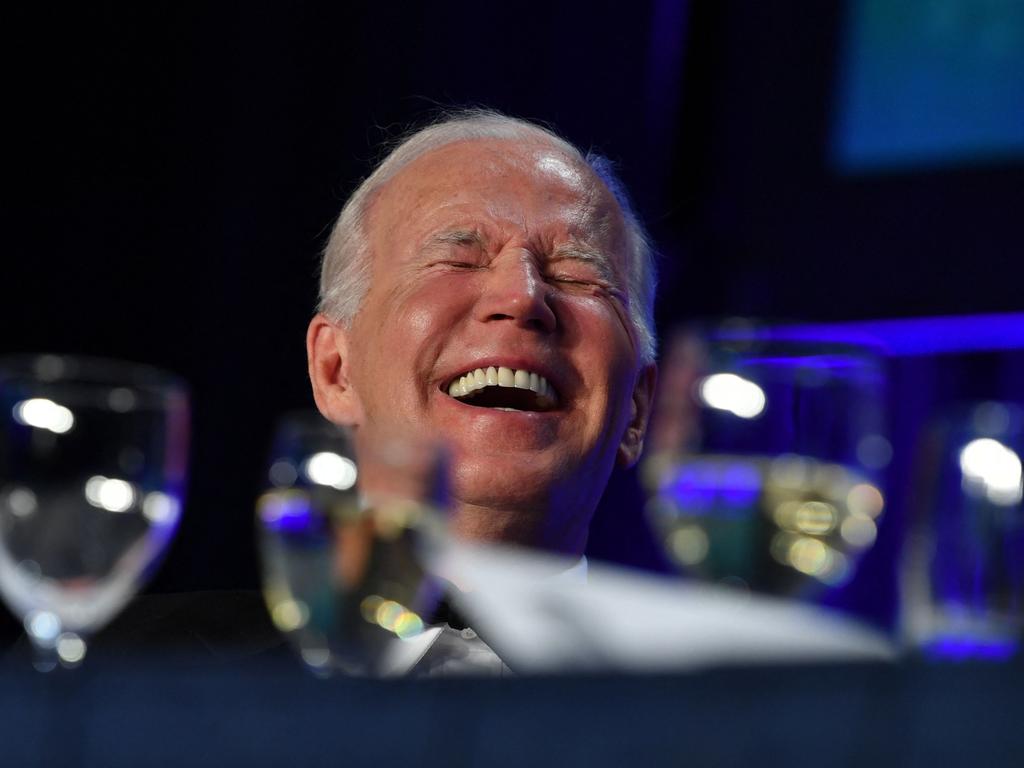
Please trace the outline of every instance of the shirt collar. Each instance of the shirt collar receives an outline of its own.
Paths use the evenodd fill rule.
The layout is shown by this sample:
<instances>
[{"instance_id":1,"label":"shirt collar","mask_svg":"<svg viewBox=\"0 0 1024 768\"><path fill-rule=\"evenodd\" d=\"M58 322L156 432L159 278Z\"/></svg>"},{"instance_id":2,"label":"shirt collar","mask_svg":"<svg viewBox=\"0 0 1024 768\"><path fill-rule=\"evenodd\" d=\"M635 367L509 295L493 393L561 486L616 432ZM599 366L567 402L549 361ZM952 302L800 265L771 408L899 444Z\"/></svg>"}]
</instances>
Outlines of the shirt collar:
<instances>
[{"instance_id":1,"label":"shirt collar","mask_svg":"<svg viewBox=\"0 0 1024 768\"><path fill-rule=\"evenodd\" d=\"M421 660L442 634L444 626L440 625L427 628L418 635L407 639L396 638L388 641L389 647L385 654L381 672L384 677L397 677L408 673ZM576 563L569 568L552 576L550 580L561 583L582 584L587 583L588 567L587 557L583 555Z\"/></svg>"}]
</instances>

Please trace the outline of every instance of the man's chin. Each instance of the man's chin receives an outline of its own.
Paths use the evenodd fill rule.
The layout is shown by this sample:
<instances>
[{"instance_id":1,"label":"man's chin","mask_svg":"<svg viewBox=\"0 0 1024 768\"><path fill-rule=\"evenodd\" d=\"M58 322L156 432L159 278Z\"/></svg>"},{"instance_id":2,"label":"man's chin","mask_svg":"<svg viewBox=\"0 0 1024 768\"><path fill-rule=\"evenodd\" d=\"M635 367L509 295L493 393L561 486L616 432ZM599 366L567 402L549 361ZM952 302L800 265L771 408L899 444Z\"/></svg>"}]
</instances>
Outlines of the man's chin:
<instances>
[{"instance_id":1,"label":"man's chin","mask_svg":"<svg viewBox=\"0 0 1024 768\"><path fill-rule=\"evenodd\" d=\"M470 456L457 454L453 457L452 474L452 496L461 503L472 506L486 508L529 509L548 506L556 488L570 474L564 466L545 461L546 457L538 455L522 458L510 453L502 457Z\"/></svg>"}]
</instances>

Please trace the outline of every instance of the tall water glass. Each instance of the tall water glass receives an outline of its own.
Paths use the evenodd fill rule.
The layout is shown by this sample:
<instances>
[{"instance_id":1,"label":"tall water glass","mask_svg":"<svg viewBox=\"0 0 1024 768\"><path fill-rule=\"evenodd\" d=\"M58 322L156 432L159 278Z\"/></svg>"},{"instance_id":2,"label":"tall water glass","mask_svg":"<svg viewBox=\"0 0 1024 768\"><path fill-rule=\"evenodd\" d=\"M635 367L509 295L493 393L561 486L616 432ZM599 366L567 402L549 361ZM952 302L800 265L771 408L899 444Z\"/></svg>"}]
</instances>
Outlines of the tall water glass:
<instances>
[{"instance_id":1,"label":"tall water glass","mask_svg":"<svg viewBox=\"0 0 1024 768\"><path fill-rule=\"evenodd\" d=\"M437 448L400 439L356 447L352 433L328 422L315 412L286 415L278 425L271 450L266 489L257 502L257 526L262 559L264 596L273 621L288 637L308 667L316 674L384 676L412 646L405 644L424 630L424 619L438 593L423 565L423 548L442 533L441 509L444 503L444 465Z\"/></svg>"},{"instance_id":2,"label":"tall water glass","mask_svg":"<svg viewBox=\"0 0 1024 768\"><path fill-rule=\"evenodd\" d=\"M934 422L922 444L916 514L909 532L901 582L902 628L908 645L930 657L1007 659L1019 649L1024 622L1024 489L1021 458L1024 454L1024 409L1015 403L986 401L955 407Z\"/></svg>"},{"instance_id":3,"label":"tall water glass","mask_svg":"<svg viewBox=\"0 0 1024 768\"><path fill-rule=\"evenodd\" d=\"M174 534L180 516L186 476L189 417L187 390L178 379L152 368L112 360L46 355L0 360L0 596L24 624L35 651L35 665L42 670L75 665L85 656L85 639L115 616L147 578Z\"/></svg>"},{"instance_id":4,"label":"tall water glass","mask_svg":"<svg viewBox=\"0 0 1024 768\"><path fill-rule=\"evenodd\" d=\"M660 389L642 474L648 495L647 512L670 557L682 570L695 577L781 595L809 594L850 581L859 555L873 543L884 500L877 476L892 451L883 431L882 365L870 350L836 343L787 338L780 332L739 322L708 329L680 331L670 339L663 359Z\"/></svg>"}]
</instances>

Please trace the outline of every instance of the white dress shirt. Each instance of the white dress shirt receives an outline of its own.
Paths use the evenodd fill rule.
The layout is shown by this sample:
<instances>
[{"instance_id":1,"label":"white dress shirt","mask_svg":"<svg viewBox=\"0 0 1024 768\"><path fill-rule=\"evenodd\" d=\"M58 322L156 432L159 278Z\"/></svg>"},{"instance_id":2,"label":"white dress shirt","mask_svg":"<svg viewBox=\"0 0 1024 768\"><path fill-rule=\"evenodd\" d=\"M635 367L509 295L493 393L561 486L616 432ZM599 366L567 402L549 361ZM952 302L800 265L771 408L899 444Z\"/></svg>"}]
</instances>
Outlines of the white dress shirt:
<instances>
[{"instance_id":1,"label":"white dress shirt","mask_svg":"<svg viewBox=\"0 0 1024 768\"><path fill-rule=\"evenodd\" d=\"M501 677L512 675L512 671L472 628L456 629L446 624L431 626L415 637L393 642L383 669L384 676L437 677L464 676ZM578 583L586 583L588 566L585 555L574 566L550 578L560 581L565 580Z\"/></svg>"}]
</instances>

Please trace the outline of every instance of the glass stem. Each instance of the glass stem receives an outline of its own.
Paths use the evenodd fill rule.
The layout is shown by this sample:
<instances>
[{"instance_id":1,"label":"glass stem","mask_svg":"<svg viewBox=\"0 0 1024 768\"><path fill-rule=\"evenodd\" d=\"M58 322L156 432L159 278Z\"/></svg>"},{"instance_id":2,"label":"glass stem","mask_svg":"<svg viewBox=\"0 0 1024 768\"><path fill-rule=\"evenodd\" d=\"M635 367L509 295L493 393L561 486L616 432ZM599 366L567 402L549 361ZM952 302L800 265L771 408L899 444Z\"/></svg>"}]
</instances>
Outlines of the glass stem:
<instances>
[{"instance_id":1,"label":"glass stem","mask_svg":"<svg viewBox=\"0 0 1024 768\"><path fill-rule=\"evenodd\" d=\"M49 643L41 642L30 635L33 655L32 664L37 671L46 673L55 670L59 664L59 657L55 643Z\"/></svg>"}]
</instances>

